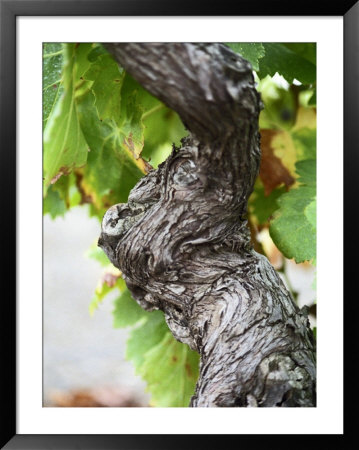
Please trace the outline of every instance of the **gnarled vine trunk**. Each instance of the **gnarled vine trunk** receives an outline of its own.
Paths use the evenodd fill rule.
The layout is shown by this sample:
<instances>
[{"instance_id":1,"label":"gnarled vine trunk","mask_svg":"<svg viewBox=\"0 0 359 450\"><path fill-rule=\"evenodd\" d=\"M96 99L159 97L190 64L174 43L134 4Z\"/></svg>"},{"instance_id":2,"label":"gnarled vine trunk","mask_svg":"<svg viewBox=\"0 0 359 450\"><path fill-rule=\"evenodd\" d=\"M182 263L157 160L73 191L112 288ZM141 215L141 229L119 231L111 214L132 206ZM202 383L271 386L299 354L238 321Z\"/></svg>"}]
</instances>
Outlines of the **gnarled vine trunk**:
<instances>
[{"instance_id":1,"label":"gnarled vine trunk","mask_svg":"<svg viewBox=\"0 0 359 450\"><path fill-rule=\"evenodd\" d=\"M134 298L145 310L161 309L175 338L199 352L201 358L199 379L190 405L195 407L230 406L315 406L315 360L313 339L306 314L298 309L280 278L266 258L253 250L246 218L248 199L259 171L260 153L260 139L258 129L260 98L255 88L250 64L222 44L137 44L125 43L105 45L121 65L150 92L177 111L190 133L157 170L150 171L132 190L127 203L113 206L104 216L99 243L115 266L120 269Z\"/></svg>"}]
</instances>

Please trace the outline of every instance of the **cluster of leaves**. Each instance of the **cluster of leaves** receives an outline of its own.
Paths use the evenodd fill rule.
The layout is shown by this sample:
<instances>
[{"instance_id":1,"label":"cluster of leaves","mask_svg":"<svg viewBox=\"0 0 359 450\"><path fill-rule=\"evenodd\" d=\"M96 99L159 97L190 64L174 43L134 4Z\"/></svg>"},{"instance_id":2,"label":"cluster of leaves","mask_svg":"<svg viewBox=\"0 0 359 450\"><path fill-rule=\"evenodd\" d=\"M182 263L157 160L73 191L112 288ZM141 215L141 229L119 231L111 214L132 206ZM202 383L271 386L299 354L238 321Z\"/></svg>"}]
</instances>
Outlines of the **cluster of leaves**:
<instances>
[{"instance_id":1,"label":"cluster of leaves","mask_svg":"<svg viewBox=\"0 0 359 450\"><path fill-rule=\"evenodd\" d=\"M316 44L307 43L228 43L230 47L252 63L257 75L258 89L261 93L264 106L260 119L262 159L259 178L256 183L254 192L250 200L250 219L258 228L269 227L270 236L284 256L297 262L310 261L315 264L316 258L316 82Z\"/></svg>"},{"instance_id":2,"label":"cluster of leaves","mask_svg":"<svg viewBox=\"0 0 359 450\"><path fill-rule=\"evenodd\" d=\"M88 43L74 44L46 43L43 49L43 121L44 213L56 218L75 206L88 204L90 214L101 220L106 209L113 204L126 201L131 188L151 167L155 167L169 155L173 143L179 145L180 138L187 133L176 113L148 93L127 73L119 66L101 45ZM268 227L273 240L281 252L288 258L294 258L296 262L315 261L316 211L316 113L315 109L316 53L315 44L229 43L230 47L251 62L265 107L260 116L262 159L260 174L250 199L249 220L253 228L259 229ZM90 306L91 314L110 292L117 291L118 295L114 303L113 320L115 327L130 327L126 356L133 362L137 373L145 379L152 396L151 401L152 406L188 406L198 375L198 355L187 346L174 340L160 311L144 312L131 297L119 271L112 266L100 249L94 246L89 251L89 256L97 260L104 268L104 274L97 287Z\"/></svg>"},{"instance_id":3,"label":"cluster of leaves","mask_svg":"<svg viewBox=\"0 0 359 450\"><path fill-rule=\"evenodd\" d=\"M92 214L101 218L108 207L115 203L127 201L128 194L136 182L148 171L149 165L142 156L151 155L155 162L162 157L157 152L169 153L173 142L179 143L179 139L185 134L184 128L176 114L147 92L117 64L100 44L44 44L44 60L43 73L44 83L43 100L44 198L44 209L54 217L63 214L68 209L78 204L89 203ZM164 128L152 125L157 122L165 123Z\"/></svg>"}]
</instances>

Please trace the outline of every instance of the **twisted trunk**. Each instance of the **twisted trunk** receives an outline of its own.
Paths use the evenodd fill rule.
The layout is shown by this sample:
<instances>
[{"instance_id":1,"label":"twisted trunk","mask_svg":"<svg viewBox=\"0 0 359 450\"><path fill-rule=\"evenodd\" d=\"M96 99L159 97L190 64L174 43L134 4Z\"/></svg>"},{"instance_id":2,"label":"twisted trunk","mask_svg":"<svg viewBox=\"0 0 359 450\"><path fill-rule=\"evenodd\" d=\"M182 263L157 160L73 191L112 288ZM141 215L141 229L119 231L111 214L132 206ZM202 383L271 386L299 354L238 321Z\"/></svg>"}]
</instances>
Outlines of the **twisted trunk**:
<instances>
[{"instance_id":1,"label":"twisted trunk","mask_svg":"<svg viewBox=\"0 0 359 450\"><path fill-rule=\"evenodd\" d=\"M121 65L147 89L179 114L190 133L157 170L153 170L134 187L126 204L114 205L104 216L99 244L123 274L132 295L144 309L163 309L169 327L176 339L187 344L201 355L200 376L190 404L195 407L226 406L315 406L315 361L312 335L306 314L299 310L279 277L266 258L253 250L246 219L247 202L259 170L260 152L258 125L260 98L255 88L250 64L222 44L106 44Z\"/></svg>"}]
</instances>

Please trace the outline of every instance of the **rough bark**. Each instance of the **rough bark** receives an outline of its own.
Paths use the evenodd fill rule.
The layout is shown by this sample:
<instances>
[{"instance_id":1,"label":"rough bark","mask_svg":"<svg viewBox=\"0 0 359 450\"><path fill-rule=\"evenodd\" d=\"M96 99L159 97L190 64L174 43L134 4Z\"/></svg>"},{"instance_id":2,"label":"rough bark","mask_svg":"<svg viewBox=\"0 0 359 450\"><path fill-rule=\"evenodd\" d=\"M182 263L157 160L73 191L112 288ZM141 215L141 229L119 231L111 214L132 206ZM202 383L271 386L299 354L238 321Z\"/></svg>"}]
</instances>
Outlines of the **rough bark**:
<instances>
[{"instance_id":1,"label":"rough bark","mask_svg":"<svg viewBox=\"0 0 359 450\"><path fill-rule=\"evenodd\" d=\"M253 250L246 218L248 200L258 173L260 158L260 139L258 129L260 98L255 88L250 64L222 44L128 44L106 44L121 65L150 92L177 111L190 133L157 170L150 171L132 190L127 203L113 206L104 216L99 243L115 266L121 270L128 287L138 303L147 310L161 309L175 338L199 352L201 358L199 379L190 405L194 407L315 406L315 360L313 339L306 313L298 309L280 278L266 258Z\"/></svg>"}]
</instances>

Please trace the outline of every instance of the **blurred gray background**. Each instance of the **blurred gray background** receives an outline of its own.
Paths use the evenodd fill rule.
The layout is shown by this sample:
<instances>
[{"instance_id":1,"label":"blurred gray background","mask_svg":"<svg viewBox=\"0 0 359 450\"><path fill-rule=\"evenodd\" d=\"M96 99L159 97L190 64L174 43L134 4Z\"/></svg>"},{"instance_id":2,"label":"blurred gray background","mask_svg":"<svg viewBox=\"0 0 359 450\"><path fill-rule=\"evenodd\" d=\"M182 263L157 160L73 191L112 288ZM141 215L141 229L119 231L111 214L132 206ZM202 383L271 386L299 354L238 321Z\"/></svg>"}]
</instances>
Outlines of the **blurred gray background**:
<instances>
[{"instance_id":1,"label":"blurred gray background","mask_svg":"<svg viewBox=\"0 0 359 450\"><path fill-rule=\"evenodd\" d=\"M112 324L112 310L114 297L107 296L91 318L89 311L89 305L103 269L97 262L85 256L86 252L99 235L100 225L97 219L88 217L87 207L77 207L67 212L64 218L60 217L53 220L47 215L44 217L43 238L43 400L44 406L56 406L56 403L70 401L64 394L74 389L80 397L103 397L106 404L129 397L143 406L147 406L149 395L145 393L145 383L135 374L132 364L124 359L126 341L128 333L127 329L113 329Z\"/></svg>"}]
</instances>

